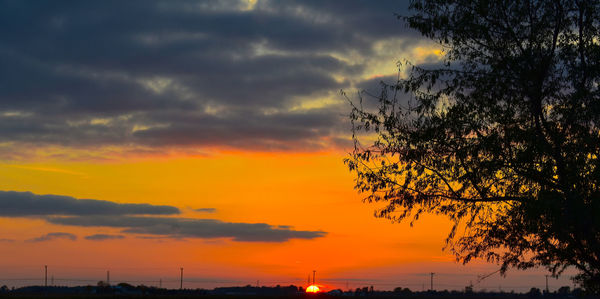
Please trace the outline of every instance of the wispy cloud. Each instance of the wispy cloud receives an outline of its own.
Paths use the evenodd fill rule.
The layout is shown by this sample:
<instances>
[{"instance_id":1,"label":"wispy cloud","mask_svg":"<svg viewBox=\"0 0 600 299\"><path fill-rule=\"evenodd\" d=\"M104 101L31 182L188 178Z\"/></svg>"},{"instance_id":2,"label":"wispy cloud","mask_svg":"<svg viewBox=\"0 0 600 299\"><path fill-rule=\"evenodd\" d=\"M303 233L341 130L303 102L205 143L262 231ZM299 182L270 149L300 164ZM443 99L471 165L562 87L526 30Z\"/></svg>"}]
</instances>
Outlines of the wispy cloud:
<instances>
[{"instance_id":1,"label":"wispy cloud","mask_svg":"<svg viewBox=\"0 0 600 299\"><path fill-rule=\"evenodd\" d=\"M123 239L126 237L122 235L98 234L95 234L93 235L85 236L84 238L87 240L97 241L112 240L119 239Z\"/></svg>"},{"instance_id":2,"label":"wispy cloud","mask_svg":"<svg viewBox=\"0 0 600 299\"><path fill-rule=\"evenodd\" d=\"M23 166L25 165L3 165L6 167L16 168L30 170L46 172L60 173L63 174L78 176L86 176L86 174L84 173L69 170L57 168L47 167Z\"/></svg>"},{"instance_id":3,"label":"wispy cloud","mask_svg":"<svg viewBox=\"0 0 600 299\"><path fill-rule=\"evenodd\" d=\"M215 213L217 210L214 208L196 208L198 209L194 209L194 211L204 213Z\"/></svg>"},{"instance_id":4,"label":"wispy cloud","mask_svg":"<svg viewBox=\"0 0 600 299\"><path fill-rule=\"evenodd\" d=\"M39 237L27 240L29 242L42 242L49 241L57 239L62 239L71 240L73 241L77 239L77 236L73 234L64 232L53 232L41 236Z\"/></svg>"},{"instance_id":5,"label":"wispy cloud","mask_svg":"<svg viewBox=\"0 0 600 299\"><path fill-rule=\"evenodd\" d=\"M225 222L213 219L203 219L152 217L120 216L73 216L71 217L47 217L47 221L54 224L90 227L108 227L123 228L122 233L128 233L175 238L200 238L204 239L223 238L229 238L235 241L250 242L283 242L293 239L312 239L323 237L328 233L321 231L307 231L295 230L289 226L274 226L264 223L241 223Z\"/></svg>"}]
</instances>

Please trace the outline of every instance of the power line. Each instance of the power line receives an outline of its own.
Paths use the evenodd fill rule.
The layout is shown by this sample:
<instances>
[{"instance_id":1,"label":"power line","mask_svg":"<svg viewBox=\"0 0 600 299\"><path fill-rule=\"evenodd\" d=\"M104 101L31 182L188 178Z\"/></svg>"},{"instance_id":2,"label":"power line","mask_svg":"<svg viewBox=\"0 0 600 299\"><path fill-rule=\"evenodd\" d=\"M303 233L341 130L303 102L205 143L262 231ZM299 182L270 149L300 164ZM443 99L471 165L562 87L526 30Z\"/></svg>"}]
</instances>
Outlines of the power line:
<instances>
[{"instance_id":1,"label":"power line","mask_svg":"<svg viewBox=\"0 0 600 299\"><path fill-rule=\"evenodd\" d=\"M482 282L482 281L495 274L501 271L499 269L495 271L487 274L478 275L477 278L476 284L478 284Z\"/></svg>"},{"instance_id":2,"label":"power line","mask_svg":"<svg viewBox=\"0 0 600 299\"><path fill-rule=\"evenodd\" d=\"M399 286L408 287L416 289L421 285L418 281L412 283L406 280L399 280L398 282L382 279L373 278L359 279L347 277L341 278L321 278L320 283L336 285L341 287L345 285L348 290L350 287L350 280L355 285L361 284L378 286L379 288L387 289L391 286ZM56 281L60 285L76 285L93 284L99 280L93 278L98 276L93 275L92 279L78 278L70 278L67 276L78 277L78 274L60 274L56 273L57 266L53 265L52 272L48 272L48 265L44 265L44 286L55 285ZM452 274L448 272L434 272L422 273L404 273L401 275L417 275L422 277L419 280L423 281L426 274L430 279L430 290L435 290L436 285L440 290L445 289L463 289L464 285L457 281L452 281L460 278L454 278L445 284L448 275ZM188 288L197 286L204 287L211 287L228 286L247 282L247 280L242 280L221 278L199 277L188 277L184 282L189 283ZM4 279L0 279L15 285L37 285L41 279L34 274L30 277L14 278L8 277ZM300 285L304 282L302 278L293 278L290 280L279 280L275 279L271 280L266 279L255 281L259 288L261 283L266 286L278 284L289 284ZM126 282L134 284L158 285L162 287L163 279L155 280L150 279L146 280L123 280L115 281L113 276L113 283L122 282ZM176 282L179 282L180 289L183 289L183 267L180 267L180 277L168 277L164 280L168 285L176 288ZM523 290L527 290L532 285L513 285L502 283L501 290L506 292L506 289ZM497 270L491 273L477 276L478 283L498 272ZM481 288L500 290L498 283L492 283L495 285L480 285ZM316 284L316 270L312 270L312 278L308 275L308 283ZM110 283L110 270L105 269L107 283ZM546 292L549 292L549 274L546 278ZM438 277L435 287L433 279L441 274L441 281ZM60 266L59 271L64 268L76 268L74 267L64 267ZM537 273L538 281L540 277L544 273ZM90 269L92 267L76 267L81 269L84 268ZM423 283L422 290L426 291Z\"/></svg>"}]
</instances>

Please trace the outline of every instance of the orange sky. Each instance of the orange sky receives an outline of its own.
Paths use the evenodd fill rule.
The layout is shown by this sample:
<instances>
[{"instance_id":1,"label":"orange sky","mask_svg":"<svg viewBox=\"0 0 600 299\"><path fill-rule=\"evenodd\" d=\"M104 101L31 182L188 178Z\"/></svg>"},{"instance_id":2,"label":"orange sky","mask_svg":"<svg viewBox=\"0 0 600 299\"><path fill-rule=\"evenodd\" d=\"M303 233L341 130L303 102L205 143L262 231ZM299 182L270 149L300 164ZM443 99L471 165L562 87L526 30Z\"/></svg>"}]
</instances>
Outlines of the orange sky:
<instances>
[{"instance_id":1,"label":"orange sky","mask_svg":"<svg viewBox=\"0 0 600 299\"><path fill-rule=\"evenodd\" d=\"M229 222L266 223L273 225L289 225L298 230L319 230L327 232L327 236L310 240L296 239L281 243L239 242L226 239L142 239L133 234L126 234L126 239L99 241L84 240L83 236L97 233L118 234L120 229L53 225L38 219L16 218L0 218L3 229L0 239L11 239L15 241L0 243L0 256L11 256L1 262L6 278L39 277L42 265L48 264L56 281L78 277L91 280L103 278L106 270L110 269L114 280L135 281L156 281L163 279L166 287L176 279L179 267L184 267L190 287L213 287L218 285L255 283L259 280L268 285L306 282L305 278L313 269L318 271L318 277L326 288L346 287L346 280L351 288L370 283L384 289L399 284L418 289L429 280L426 272L438 272L446 283L444 288L459 289L481 274L495 270L492 266L478 263L465 267L456 264L451 256L441 250L449 225L443 217L425 216L412 229L406 224L394 224L373 217L374 205L363 204L353 188L353 178L342 162L343 154L333 152L305 154L253 154L229 153L200 157L125 160L108 162L51 162L31 164L3 164L0 189L72 196L78 198L102 199L122 203L144 203L173 205L181 209L185 218L213 218ZM50 232L68 232L79 236L77 240L55 240L34 243L25 241ZM194 212L198 208L216 208L216 213ZM455 277L464 271L467 276Z\"/></svg>"}]
</instances>

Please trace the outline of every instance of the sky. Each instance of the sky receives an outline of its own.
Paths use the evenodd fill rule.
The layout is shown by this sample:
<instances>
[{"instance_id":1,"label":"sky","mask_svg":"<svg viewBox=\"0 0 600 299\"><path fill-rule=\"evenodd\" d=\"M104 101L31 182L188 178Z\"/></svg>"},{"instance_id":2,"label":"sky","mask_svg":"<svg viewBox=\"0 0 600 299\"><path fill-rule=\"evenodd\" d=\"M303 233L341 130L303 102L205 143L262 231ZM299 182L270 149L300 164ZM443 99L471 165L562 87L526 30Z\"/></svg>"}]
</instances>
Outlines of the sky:
<instances>
[{"instance_id":1,"label":"sky","mask_svg":"<svg viewBox=\"0 0 600 299\"><path fill-rule=\"evenodd\" d=\"M178 288L180 268L184 268L184 287L195 288L250 284L306 286L308 275L317 270L317 282L326 289L374 286L379 290L405 286L414 290L429 289L430 273L434 271L434 289L462 289L472 281L476 289L528 291L532 287L545 288L545 270L511 271L504 278L496 274L477 284L477 276L494 272L498 267L478 260L461 266L443 246L451 225L444 217L427 215L411 227L406 223L393 223L373 216L376 205L363 203L343 160L352 149L348 102L340 93L341 89L354 99L359 91L378 94L381 82L393 83L399 72L397 62L407 60L416 65L433 64L441 60L441 49L406 26L397 16L408 15L407 1L64 1L0 1L0 226L0 284L15 286L43 283L44 265L48 266L49 282L59 285L95 284L110 272L111 281ZM571 284L567 276L550 280L550 290Z\"/></svg>"}]
</instances>

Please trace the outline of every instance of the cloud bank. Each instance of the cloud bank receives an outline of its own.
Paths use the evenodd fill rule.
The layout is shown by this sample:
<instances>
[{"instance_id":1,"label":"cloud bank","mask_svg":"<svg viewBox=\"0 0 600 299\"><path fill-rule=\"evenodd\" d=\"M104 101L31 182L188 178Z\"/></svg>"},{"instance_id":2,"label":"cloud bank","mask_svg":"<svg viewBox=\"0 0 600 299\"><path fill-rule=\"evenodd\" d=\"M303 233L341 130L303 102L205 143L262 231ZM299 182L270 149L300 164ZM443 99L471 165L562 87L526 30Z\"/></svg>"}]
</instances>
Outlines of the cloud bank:
<instances>
[{"instance_id":1,"label":"cloud bank","mask_svg":"<svg viewBox=\"0 0 600 299\"><path fill-rule=\"evenodd\" d=\"M53 195L39 195L28 192L0 191L0 217L34 217L42 219L52 224L83 227L103 227L120 228L122 233L173 238L199 238L203 239L226 238L243 242L285 242L291 239L312 239L325 236L327 232L319 231L307 231L295 230L290 226L276 226L263 223L243 223L225 222L215 219L204 219L173 217L180 213L179 209L174 206L142 204L124 204L101 200L85 199L77 199L69 196ZM28 241L35 242L47 241L55 239L66 239L75 240L76 236L72 234L63 232L54 232ZM121 235L95 234L84 237L85 239L99 241L113 239L123 239ZM205 212L210 212L215 209L199 209Z\"/></svg>"},{"instance_id":2,"label":"cloud bank","mask_svg":"<svg viewBox=\"0 0 600 299\"><path fill-rule=\"evenodd\" d=\"M406 14L406 2L352 0L336 2L308 1L259 1L253 6L247 0L233 1L90 1L75 3L68 1L46 3L0 0L1 35L3 40L0 49L0 141L6 148L1 154L15 156L15 149L33 145L74 148L119 147L145 148L223 148L264 151L277 150L311 151L338 145L336 137L349 133L345 114L349 108L337 93L341 89L356 88L378 64L394 66L397 59L386 56L391 50L400 52L419 44L421 40L398 20L394 13Z\"/></svg>"}]
</instances>

